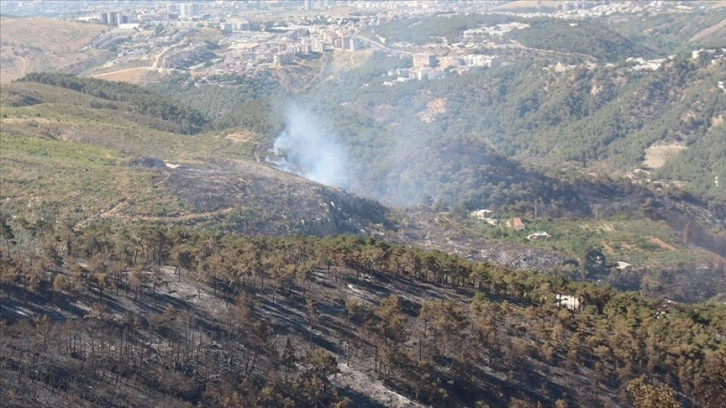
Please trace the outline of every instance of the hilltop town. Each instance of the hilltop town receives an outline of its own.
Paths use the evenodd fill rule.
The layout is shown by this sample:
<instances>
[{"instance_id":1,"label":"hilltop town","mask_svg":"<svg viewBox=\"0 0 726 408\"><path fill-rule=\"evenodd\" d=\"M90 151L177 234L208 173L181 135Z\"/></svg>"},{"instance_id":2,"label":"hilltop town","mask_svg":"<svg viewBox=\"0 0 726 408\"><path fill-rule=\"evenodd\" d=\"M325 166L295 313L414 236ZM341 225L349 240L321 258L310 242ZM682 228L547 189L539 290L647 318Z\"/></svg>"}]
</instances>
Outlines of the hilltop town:
<instances>
[{"instance_id":1,"label":"hilltop town","mask_svg":"<svg viewBox=\"0 0 726 408\"><path fill-rule=\"evenodd\" d=\"M351 53L381 51L402 57L401 67L390 71L383 86L391 86L411 80L432 80L505 64L525 53L544 53L503 36L510 31L529 28L527 23L513 22L485 25L465 30L459 41L452 42L444 36L422 43L392 41L376 31L377 27L395 20L417 17L466 16L476 13L529 18L550 17L572 20L596 17L644 13L648 15L691 12L703 6L686 2L612 2L590 1L537 2L467 1L358 1L304 0L306 1L188 2L135 2L129 3L79 2L56 11L51 7L44 9L45 14L70 20L106 25L107 29L88 48L108 51L111 58L101 65L73 67L70 73L108 79L109 74L130 70L164 73L181 72L190 74L195 80L229 85L229 76L256 76L269 71L295 65L313 66L322 55L339 50ZM628 62L634 70L658 68L665 59L647 59L634 54ZM36 13L37 3L7 2L6 14ZM723 58L723 50L701 50L717 54L716 58ZM551 68L557 70L572 68L558 63Z\"/></svg>"}]
</instances>

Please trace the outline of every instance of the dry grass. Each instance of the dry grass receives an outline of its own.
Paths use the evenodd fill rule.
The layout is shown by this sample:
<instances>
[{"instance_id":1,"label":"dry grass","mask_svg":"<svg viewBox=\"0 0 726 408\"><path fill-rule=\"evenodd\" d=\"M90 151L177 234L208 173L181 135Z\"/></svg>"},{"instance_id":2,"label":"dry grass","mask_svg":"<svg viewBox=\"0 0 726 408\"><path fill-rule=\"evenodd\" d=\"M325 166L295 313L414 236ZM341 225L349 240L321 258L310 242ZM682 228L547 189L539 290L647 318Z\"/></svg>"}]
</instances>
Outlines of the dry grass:
<instances>
[{"instance_id":1,"label":"dry grass","mask_svg":"<svg viewBox=\"0 0 726 408\"><path fill-rule=\"evenodd\" d=\"M710 37L717 33L722 32L726 32L726 20L722 20L717 23L700 31L691 38L688 42L695 42L704 38ZM723 3L720 7L726 7L726 2L720 2Z\"/></svg>"},{"instance_id":2,"label":"dry grass","mask_svg":"<svg viewBox=\"0 0 726 408\"><path fill-rule=\"evenodd\" d=\"M101 25L39 18L29 19L4 19L0 29L2 33L2 44L19 47L38 48L50 53L67 53L76 51L90 43L93 39L104 31L107 27Z\"/></svg>"},{"instance_id":3,"label":"dry grass","mask_svg":"<svg viewBox=\"0 0 726 408\"><path fill-rule=\"evenodd\" d=\"M190 36L189 39L196 42L208 41L216 43L223 39L225 36L222 32L216 29L210 28L201 28Z\"/></svg>"},{"instance_id":4,"label":"dry grass","mask_svg":"<svg viewBox=\"0 0 726 408\"><path fill-rule=\"evenodd\" d=\"M709 129L710 132L711 128L722 125L724 123L724 119L722 114L717 115L719 116L714 116L711 120L711 125Z\"/></svg>"},{"instance_id":5,"label":"dry grass","mask_svg":"<svg viewBox=\"0 0 726 408\"><path fill-rule=\"evenodd\" d=\"M656 237L650 237L649 240L652 243L658 246L663 249L671 251L675 251L678 249L673 246Z\"/></svg>"},{"instance_id":6,"label":"dry grass","mask_svg":"<svg viewBox=\"0 0 726 408\"><path fill-rule=\"evenodd\" d=\"M238 130L231 133L226 134L224 138L230 140L235 143L242 143L247 142L254 141L256 135L252 131L248 130Z\"/></svg>"},{"instance_id":7,"label":"dry grass","mask_svg":"<svg viewBox=\"0 0 726 408\"><path fill-rule=\"evenodd\" d=\"M10 117L4 117L0 119L0 123L11 125L20 124L28 124L31 126L37 126L40 124L46 125L52 123L49 119L41 117L12 116Z\"/></svg>"},{"instance_id":8,"label":"dry grass","mask_svg":"<svg viewBox=\"0 0 726 408\"><path fill-rule=\"evenodd\" d=\"M527 0L519 0L508 3L502 5L495 8L495 9L504 10L531 9L537 8L539 6L546 7L550 8L555 7L559 8L564 3L567 1L549 1Z\"/></svg>"},{"instance_id":9,"label":"dry grass","mask_svg":"<svg viewBox=\"0 0 726 408\"><path fill-rule=\"evenodd\" d=\"M143 84L153 82L156 77L156 70L145 67L141 68L136 68L128 69L106 73L95 75L94 78L110 81L124 82L136 84Z\"/></svg>"},{"instance_id":10,"label":"dry grass","mask_svg":"<svg viewBox=\"0 0 726 408\"><path fill-rule=\"evenodd\" d=\"M726 8L726 1L724 0L718 0L714 1L703 1L698 3L701 5L706 5L710 7L717 7Z\"/></svg>"},{"instance_id":11,"label":"dry grass","mask_svg":"<svg viewBox=\"0 0 726 408\"><path fill-rule=\"evenodd\" d=\"M422 122L426 123L430 123L436 120L436 117L447 112L446 105L446 99L441 98L437 98L429 102L426 109L418 114L418 115Z\"/></svg>"},{"instance_id":12,"label":"dry grass","mask_svg":"<svg viewBox=\"0 0 726 408\"><path fill-rule=\"evenodd\" d=\"M21 77L30 72L45 71L55 71L68 66L103 56L104 51L98 50L81 50L105 30L105 26L84 23L37 18L21 19L10 18L3 19L0 28L0 82L5 83Z\"/></svg>"},{"instance_id":13,"label":"dry grass","mask_svg":"<svg viewBox=\"0 0 726 408\"><path fill-rule=\"evenodd\" d=\"M352 52L336 49L333 53L333 57L331 63L331 71L336 73L349 71L365 65L365 64L373 53L372 51Z\"/></svg>"}]
</instances>

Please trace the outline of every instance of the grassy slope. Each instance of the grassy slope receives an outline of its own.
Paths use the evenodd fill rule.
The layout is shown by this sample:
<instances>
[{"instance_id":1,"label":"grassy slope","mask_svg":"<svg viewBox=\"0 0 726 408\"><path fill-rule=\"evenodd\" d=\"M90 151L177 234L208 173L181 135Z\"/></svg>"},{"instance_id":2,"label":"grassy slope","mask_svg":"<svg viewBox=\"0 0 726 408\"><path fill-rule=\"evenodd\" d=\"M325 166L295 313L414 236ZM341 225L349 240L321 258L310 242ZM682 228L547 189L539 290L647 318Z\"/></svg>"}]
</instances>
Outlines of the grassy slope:
<instances>
[{"instance_id":1,"label":"grassy slope","mask_svg":"<svg viewBox=\"0 0 726 408\"><path fill-rule=\"evenodd\" d=\"M251 158L251 146L256 142L255 137L251 135L244 140L236 139L236 143L222 134L204 134L196 136L187 136L156 129L164 127L164 120L130 112L130 107L122 102L112 102L76 92L42 84L32 83L17 83L3 86L3 132L39 137L45 137L103 146L121 151L129 155L147 155L173 161L193 162L208 158L211 154L240 158ZM42 101L42 103L18 107L16 101L26 96ZM33 118L43 118L34 122ZM68 104L71 99L74 103Z\"/></svg>"},{"instance_id":2,"label":"grassy slope","mask_svg":"<svg viewBox=\"0 0 726 408\"><path fill-rule=\"evenodd\" d=\"M34 83L15 83L2 87L2 146L0 153L2 164L2 211L35 222L42 218L76 224L99 218L128 222L153 222L190 225L268 235L296 232L325 235L374 228L387 223L385 209L376 203L360 199L344 192L328 188L254 162L263 159L257 153L260 135L250 130L232 129L189 136L160 130L169 127L165 121L137 113L128 103L101 99L65 89Z\"/></svg>"},{"instance_id":3,"label":"grassy slope","mask_svg":"<svg viewBox=\"0 0 726 408\"><path fill-rule=\"evenodd\" d=\"M497 227L478 221L469 222L469 227L475 232L491 237L513 242L517 242L540 248L554 248L574 258L580 258L590 248L596 247L603 248L609 262L624 261L640 267L659 267L671 265L677 262L696 262L715 257L714 255L685 246L666 223L642 219L611 218L604 220L569 220L563 219L551 220L537 220L525 219L527 231L517 232L505 227ZM538 231L548 232L553 237L546 240L528 240L526 236Z\"/></svg>"},{"instance_id":4,"label":"grassy slope","mask_svg":"<svg viewBox=\"0 0 726 408\"><path fill-rule=\"evenodd\" d=\"M120 202L125 201L124 210L125 214L148 215L180 215L189 212L190 208L159 186L164 173L134 164L143 157L156 157L175 164L198 163L212 156L221 157L250 158L254 145L254 137L248 134L246 139L228 138L223 134L206 134L198 136L185 136L158 130L143 123L158 124L156 119L126 112L122 103L112 103L72 91L35 83L4 84L2 95L2 124L0 154L2 162L3 210L13 213L27 213L31 219L55 213L58 218L67 218L78 221L90 216L98 216ZM26 97L38 103L28 106L13 106Z\"/></svg>"},{"instance_id":5,"label":"grassy slope","mask_svg":"<svg viewBox=\"0 0 726 408\"><path fill-rule=\"evenodd\" d=\"M60 70L71 65L104 58L105 51L82 48L91 43L93 39L108 28L102 25L37 18L23 19L8 18L3 20L1 26L0 45L3 63L0 72L0 82L6 83L32 72Z\"/></svg>"},{"instance_id":6,"label":"grassy slope","mask_svg":"<svg viewBox=\"0 0 726 408\"><path fill-rule=\"evenodd\" d=\"M616 17L611 17L607 23L610 28L658 52L664 56L680 51L701 47L710 47L723 46L723 39L726 32L723 21L726 16L726 8L718 7L718 2L703 3L709 7L692 13L666 13L639 20L635 25L632 19Z\"/></svg>"}]
</instances>

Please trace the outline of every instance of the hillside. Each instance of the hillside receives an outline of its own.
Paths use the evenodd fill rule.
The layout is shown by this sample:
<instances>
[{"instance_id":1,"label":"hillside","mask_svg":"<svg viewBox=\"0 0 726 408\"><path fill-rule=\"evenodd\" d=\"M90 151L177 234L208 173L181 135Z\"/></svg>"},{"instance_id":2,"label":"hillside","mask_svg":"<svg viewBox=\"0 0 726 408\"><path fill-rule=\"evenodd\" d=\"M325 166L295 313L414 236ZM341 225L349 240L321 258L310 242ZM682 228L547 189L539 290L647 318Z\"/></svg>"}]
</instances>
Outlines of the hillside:
<instances>
[{"instance_id":1,"label":"hillside","mask_svg":"<svg viewBox=\"0 0 726 408\"><path fill-rule=\"evenodd\" d=\"M467 406L486 404L491 407L581 406L717 406L722 402L726 357L719 339L726 328L724 306L716 303L687 306L668 301L649 301L631 293L620 293L601 287L471 263L448 255L353 238L317 239L306 238L264 239L142 226L131 229L112 229L98 224L71 234L49 230L39 256L16 251L2 257L2 319L6 323L0 345L0 368L5 401L12 406L54 405L93 406L243 406ZM556 296L578 299L582 306L557 306Z\"/></svg>"},{"instance_id":2,"label":"hillside","mask_svg":"<svg viewBox=\"0 0 726 408\"><path fill-rule=\"evenodd\" d=\"M87 48L95 39L108 28L102 25L38 18L3 18L0 24L0 83L6 83L26 75L32 72L48 72L56 71L77 73L102 63L109 56L106 50Z\"/></svg>"},{"instance_id":3,"label":"hillside","mask_svg":"<svg viewBox=\"0 0 726 408\"><path fill-rule=\"evenodd\" d=\"M192 223L196 225L227 224L230 230L255 234L307 233L320 235L377 230L389 225L385 209L376 203L354 197L344 192L312 183L298 177L255 163L253 157L257 142L253 133L208 133L192 136L174 133L174 129L183 129L187 114L171 115L165 120L156 116L158 111L187 112L170 102L136 88L110 83L101 91L97 88L88 88L86 92L103 93L103 98L60 87L36 83L24 82L2 86L2 143L0 154L2 161L2 212L24 218L32 223L43 220L73 225L105 218L122 222L143 221L182 225ZM83 84L100 85L102 81L82 80Z\"/></svg>"},{"instance_id":4,"label":"hillside","mask_svg":"<svg viewBox=\"0 0 726 408\"><path fill-rule=\"evenodd\" d=\"M609 180L577 180L547 176L508 160L474 138L460 138L443 143L432 141L429 149L401 149L400 162L375 162L378 174L399 174L399 179L388 177L390 185L374 195L394 204L397 196L417 197L406 212L388 209L376 202L275 169L269 161L271 140L265 133L277 125L268 118L265 125L256 109L237 117L257 131L239 127L187 135L172 132L189 114L167 116L167 120L148 115L161 109L173 112L186 112L190 109L138 87L62 77L67 88L26 81L5 85L2 94L2 211L11 217L24 242L32 243L32 235L45 223L78 227L103 219L114 224L145 223L196 227L254 235L275 236L291 234L332 235L347 233L381 237L389 241L442 250L472 259L514 268L536 269L577 279L606 280L615 287L690 302L707 300L725 292L721 254L726 253L726 235L718 207L712 208L692 197L658 193L641 186ZM584 257L591 248L599 248L608 259L607 268L592 273ZM469 217L470 211L488 207L496 210L496 227ZM361 175L352 179L352 191L364 188L365 177L372 175L352 162L345 172ZM452 180L434 187L438 194L425 197L417 187L438 178ZM506 226L510 217L523 217L528 228L517 233ZM527 235L542 230L553 235L546 241L529 240ZM452 205L440 197L454 197L467 190L466 202ZM626 275L615 268L617 261L635 265ZM688 279L698 269L698 279ZM71 107L63 101L74 100Z\"/></svg>"},{"instance_id":5,"label":"hillside","mask_svg":"<svg viewBox=\"0 0 726 408\"><path fill-rule=\"evenodd\" d=\"M288 42L252 22L253 31L223 35L219 29L159 25L96 37L106 50L125 44L107 68L118 79L124 63L154 65L178 43L185 46L147 87L51 72L33 72L0 87L0 406L20 407L426 407L720 407L726 396L726 224L725 63L719 18L725 10L624 15L569 19L510 14L563 7L515 0L492 14L446 13L420 18L378 18L359 34L382 41L371 50L314 53L245 75L222 73L218 66L241 68L236 59L264 60L269 43L276 53ZM85 40L68 25L68 45L49 57L50 63ZM422 51L436 55L423 61L432 76L411 75L423 62L410 54ZM359 23L357 15L327 23L349 27ZM231 37L256 37L243 48ZM53 47L33 37L25 44ZM289 37L306 36L298 26Z\"/></svg>"},{"instance_id":6,"label":"hillside","mask_svg":"<svg viewBox=\"0 0 726 408\"><path fill-rule=\"evenodd\" d=\"M659 182L667 186L679 186L693 193L720 201L726 199L723 186L714 183L714 177L724 172L723 164L724 144L719 142L724 131L721 114L726 108L726 93L716 85L724 73L724 64L682 56L660 62L661 67L653 71L638 70L636 61L607 66L580 64L548 64L537 59L523 59L505 66L459 76L455 74L436 81L424 82L413 81L392 87L381 86L385 78L375 80L365 89L357 88L370 79L369 70L349 73L343 78L322 83L307 96L319 107L318 116L332 118L347 137L361 140L350 145L363 164L373 162L388 163L398 151L412 156L401 170L415 169L419 163L431 174L424 176L416 170L413 177L424 177L422 195L429 195L454 203L464 200L464 193L478 195L481 201L487 194L455 188L466 184L470 176L464 169L445 169L450 157L433 158L427 151L432 144L455 144L463 138L467 146L476 145L475 151L486 151L493 147L500 155L558 174L605 174L621 178L639 178L637 172L644 169L648 174L641 182ZM660 145L685 147L657 167L643 165L649 148ZM360 173L368 178L358 191L362 194L398 199L375 190L385 188L387 181L376 177L382 173ZM433 120L422 119L430 103L440 101L445 110ZM453 195L442 194L447 188L448 181L456 191ZM405 201L406 189L403 185L400 201Z\"/></svg>"}]
</instances>

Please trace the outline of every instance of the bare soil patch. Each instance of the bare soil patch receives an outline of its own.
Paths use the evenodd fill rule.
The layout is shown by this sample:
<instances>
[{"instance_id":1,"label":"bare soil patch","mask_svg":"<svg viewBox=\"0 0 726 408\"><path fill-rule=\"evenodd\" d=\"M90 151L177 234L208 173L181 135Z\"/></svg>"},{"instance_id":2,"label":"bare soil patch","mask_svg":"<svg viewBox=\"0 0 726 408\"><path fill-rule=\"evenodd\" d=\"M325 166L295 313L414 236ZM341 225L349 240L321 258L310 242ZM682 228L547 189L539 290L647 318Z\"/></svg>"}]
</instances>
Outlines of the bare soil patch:
<instances>
[{"instance_id":1,"label":"bare soil patch","mask_svg":"<svg viewBox=\"0 0 726 408\"><path fill-rule=\"evenodd\" d=\"M110 81L125 82L136 84L142 84L152 82L154 75L154 71L149 68L144 67L140 68L133 68L112 72L95 75L94 77L97 78Z\"/></svg>"},{"instance_id":2,"label":"bare soil patch","mask_svg":"<svg viewBox=\"0 0 726 408\"><path fill-rule=\"evenodd\" d=\"M348 71L364 65L372 54L372 51L356 52L351 52L339 50L334 50L331 66L331 70L335 73Z\"/></svg>"},{"instance_id":3,"label":"bare soil patch","mask_svg":"<svg viewBox=\"0 0 726 408\"><path fill-rule=\"evenodd\" d=\"M709 130L714 127L721 125L725 122L724 121L723 115L719 114L718 116L714 116L711 120L711 125L709 129Z\"/></svg>"},{"instance_id":4,"label":"bare soil patch","mask_svg":"<svg viewBox=\"0 0 726 408\"><path fill-rule=\"evenodd\" d=\"M664 166L668 161L684 151L686 147L680 144L669 144L665 145L657 145L651 146L645 150L645 159L643 163L643 167L653 169L658 169Z\"/></svg>"},{"instance_id":5,"label":"bare soil patch","mask_svg":"<svg viewBox=\"0 0 726 408\"><path fill-rule=\"evenodd\" d=\"M660 248L672 251L676 251L678 249L671 245L666 243L660 239L655 237L650 237L649 240L650 242L655 244L659 246Z\"/></svg>"},{"instance_id":6,"label":"bare soil patch","mask_svg":"<svg viewBox=\"0 0 726 408\"><path fill-rule=\"evenodd\" d=\"M354 369L341 362L338 366L340 372L333 382L342 388L348 388L365 395L386 407L397 408L405 408L424 407L424 405L418 403L388 388L379 380L375 379L364 373Z\"/></svg>"},{"instance_id":7,"label":"bare soil patch","mask_svg":"<svg viewBox=\"0 0 726 408\"><path fill-rule=\"evenodd\" d=\"M29 124L33 125L42 124L49 124L52 122L48 118L38 117L33 117L17 116L15 117L10 117L2 118L1 121L6 124Z\"/></svg>"},{"instance_id":8,"label":"bare soil patch","mask_svg":"<svg viewBox=\"0 0 726 408\"><path fill-rule=\"evenodd\" d=\"M560 7L562 3L566 3L566 1L550 1L544 2L537 0L519 0L504 4L495 8L495 9L506 10L526 9L533 8L537 8L541 6L554 7Z\"/></svg>"},{"instance_id":9,"label":"bare soil patch","mask_svg":"<svg viewBox=\"0 0 726 408\"><path fill-rule=\"evenodd\" d=\"M248 142L253 139L254 135L252 131L246 130L236 131L225 135L225 138L233 142L237 143L241 143Z\"/></svg>"},{"instance_id":10,"label":"bare soil patch","mask_svg":"<svg viewBox=\"0 0 726 408\"><path fill-rule=\"evenodd\" d=\"M421 121L425 123L430 123L436 120L436 117L443 114L447 112L446 105L446 99L438 98L431 101L427 104L427 108L419 114Z\"/></svg>"},{"instance_id":11,"label":"bare soil patch","mask_svg":"<svg viewBox=\"0 0 726 408\"><path fill-rule=\"evenodd\" d=\"M711 36L722 30L726 30L726 20L723 20L711 26L700 31L693 36L688 42L695 42L703 38ZM713 2L722 7L726 6L726 2Z\"/></svg>"}]
</instances>

